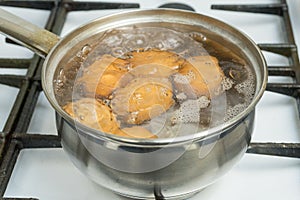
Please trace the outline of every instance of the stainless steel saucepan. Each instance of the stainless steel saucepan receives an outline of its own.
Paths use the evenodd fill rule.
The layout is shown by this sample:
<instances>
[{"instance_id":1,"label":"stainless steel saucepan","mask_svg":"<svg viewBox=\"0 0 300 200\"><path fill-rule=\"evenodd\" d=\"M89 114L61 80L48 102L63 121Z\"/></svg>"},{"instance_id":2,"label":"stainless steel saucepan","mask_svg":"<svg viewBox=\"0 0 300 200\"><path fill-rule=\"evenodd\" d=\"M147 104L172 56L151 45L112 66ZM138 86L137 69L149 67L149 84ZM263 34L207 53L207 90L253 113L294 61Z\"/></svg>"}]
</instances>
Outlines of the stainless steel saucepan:
<instances>
[{"instance_id":1,"label":"stainless steel saucepan","mask_svg":"<svg viewBox=\"0 0 300 200\"><path fill-rule=\"evenodd\" d=\"M0 31L18 41L38 54L46 58L44 64L42 72L42 83L45 94L56 112L57 129L61 136L62 146L77 167L90 178L102 186L124 196L139 199L152 199L160 193L167 199L183 199L201 190L215 181L229 170L244 154L250 142L253 128L255 107L265 90L267 78L267 73L265 61L259 49L252 40L236 29L222 22L207 16L191 12L167 9L145 10L138 10L120 13L104 17L93 21L73 31L62 39L54 34L29 23L12 14L0 9ZM103 133L75 122L59 105L55 96L53 84L57 69L76 54L86 45L97 42L106 31L115 28L134 25L139 26L164 27L185 32L206 32L216 35L216 40L230 48L238 55L244 58L254 70L256 81L256 88L255 95L249 106L236 116L222 124L194 134L174 138L146 139L136 139L119 137L115 135Z\"/></svg>"}]
</instances>

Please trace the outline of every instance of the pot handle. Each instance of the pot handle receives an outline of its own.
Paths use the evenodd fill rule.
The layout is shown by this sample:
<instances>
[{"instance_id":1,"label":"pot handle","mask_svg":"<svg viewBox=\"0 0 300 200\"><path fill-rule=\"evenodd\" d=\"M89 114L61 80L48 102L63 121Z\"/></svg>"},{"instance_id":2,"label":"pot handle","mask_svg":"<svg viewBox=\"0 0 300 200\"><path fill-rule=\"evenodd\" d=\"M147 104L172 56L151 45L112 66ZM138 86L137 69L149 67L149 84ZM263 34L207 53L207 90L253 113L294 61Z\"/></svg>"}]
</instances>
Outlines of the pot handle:
<instances>
[{"instance_id":1,"label":"pot handle","mask_svg":"<svg viewBox=\"0 0 300 200\"><path fill-rule=\"evenodd\" d=\"M56 35L31 23L15 15L0 8L0 32L2 32L6 35L12 37L13 40L22 45L30 49L41 56L46 57L55 44L61 39Z\"/></svg>"}]
</instances>

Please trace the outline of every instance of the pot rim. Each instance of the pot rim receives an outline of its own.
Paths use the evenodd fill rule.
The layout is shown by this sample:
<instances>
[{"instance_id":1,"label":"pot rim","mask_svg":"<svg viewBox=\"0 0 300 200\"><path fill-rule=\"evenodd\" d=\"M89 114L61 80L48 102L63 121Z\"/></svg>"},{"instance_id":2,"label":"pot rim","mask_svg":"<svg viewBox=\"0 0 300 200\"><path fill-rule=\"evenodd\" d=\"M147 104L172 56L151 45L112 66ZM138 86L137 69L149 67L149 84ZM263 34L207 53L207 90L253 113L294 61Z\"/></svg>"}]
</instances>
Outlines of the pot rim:
<instances>
[{"instance_id":1,"label":"pot rim","mask_svg":"<svg viewBox=\"0 0 300 200\"><path fill-rule=\"evenodd\" d=\"M96 19L79 27L72 31L57 43L51 50L46 58L43 66L41 80L42 78L42 85L45 94L50 103L57 113L65 120L79 131L89 135L96 139L101 139L118 143L132 145L144 145L148 147L154 146L157 147L163 145L170 144L187 143L187 142L203 140L207 138L210 138L222 133L238 123L245 117L249 115L254 110L256 105L261 98L266 88L267 82L267 66L263 55L256 43L247 35L228 24L217 19L201 14L190 11L186 11L174 9L141 9L135 10L121 12L108 15ZM70 116L59 106L51 89L46 83L47 69L55 51L60 48L63 48L65 39L77 35L85 26L119 16L125 16L128 14L142 13L143 12L154 12L155 14L158 12L171 12L197 16L216 22L217 24L235 31L240 36L244 38L251 45L258 57L262 65L261 86L258 90L256 86L255 95L251 102L246 109L231 119L219 125L197 133L183 136L168 138L147 139L127 138L112 134L104 133L99 130L94 129L77 122ZM256 78L256 84L259 82ZM50 85L53 89L53 84Z\"/></svg>"}]
</instances>

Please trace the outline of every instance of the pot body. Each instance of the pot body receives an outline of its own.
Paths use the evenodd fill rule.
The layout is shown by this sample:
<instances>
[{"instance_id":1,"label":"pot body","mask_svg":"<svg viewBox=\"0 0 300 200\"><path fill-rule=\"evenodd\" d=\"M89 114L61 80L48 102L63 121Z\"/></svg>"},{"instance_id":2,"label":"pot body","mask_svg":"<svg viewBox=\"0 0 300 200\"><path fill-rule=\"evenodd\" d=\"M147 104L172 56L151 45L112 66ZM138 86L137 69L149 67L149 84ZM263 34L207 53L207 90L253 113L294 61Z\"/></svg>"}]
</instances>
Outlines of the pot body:
<instances>
[{"instance_id":1,"label":"pot body","mask_svg":"<svg viewBox=\"0 0 300 200\"><path fill-rule=\"evenodd\" d=\"M86 26L81 27L62 40L46 59L43 76L45 90L49 92L48 97L57 112L57 127L62 139L62 146L76 166L91 179L106 188L124 196L136 199L152 199L162 194L165 199L183 199L199 191L215 181L224 174L229 171L232 167L244 154L250 142L254 120L255 105L261 97L266 86L267 76L266 65L261 53L257 47L248 37L226 24L204 16L188 12L180 12L173 10L157 10L155 11L136 11L125 14L120 14L97 20ZM142 27L162 27L187 33L194 32L199 32L213 37L215 41L228 47L239 56L245 59L253 70L256 80L254 97L248 107L232 119L222 124L194 134L176 138L159 139L143 141L116 137L111 134L104 134L75 123L57 104L54 94L52 81L56 71L71 57L77 53L79 47L98 41L100 33L109 29L130 25Z\"/></svg>"},{"instance_id":2,"label":"pot body","mask_svg":"<svg viewBox=\"0 0 300 200\"><path fill-rule=\"evenodd\" d=\"M254 116L254 109L252 112L226 130L214 137L175 146L164 147L165 150L152 155L151 162L160 161L174 157L174 161L163 167L155 170L142 172L127 171L123 170L130 166L139 168L149 166L149 160L148 156L138 157L140 153L160 151L156 148L127 146L111 141L105 141L98 138L85 137L78 131L74 125L69 123L57 114L57 127L62 139L62 146L76 166L86 175L94 181L104 187L114 192L131 198L140 199L153 199L157 193L161 193L167 199L182 199L199 191L215 181L229 170L242 156L245 152L250 141L253 128ZM107 162L112 160L116 162Z\"/></svg>"}]
</instances>

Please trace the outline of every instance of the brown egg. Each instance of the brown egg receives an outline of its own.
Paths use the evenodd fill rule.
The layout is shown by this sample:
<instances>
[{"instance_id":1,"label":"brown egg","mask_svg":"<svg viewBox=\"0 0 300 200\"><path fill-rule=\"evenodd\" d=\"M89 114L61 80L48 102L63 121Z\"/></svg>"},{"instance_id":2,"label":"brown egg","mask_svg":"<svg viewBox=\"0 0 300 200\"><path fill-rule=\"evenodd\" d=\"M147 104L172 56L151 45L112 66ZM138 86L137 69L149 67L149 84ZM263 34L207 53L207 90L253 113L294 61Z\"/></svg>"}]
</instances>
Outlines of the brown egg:
<instances>
[{"instance_id":1,"label":"brown egg","mask_svg":"<svg viewBox=\"0 0 300 200\"><path fill-rule=\"evenodd\" d=\"M132 69L131 73L139 77L151 76L154 77L167 77L176 72L180 69L182 65L185 61L183 58L176 54L171 52L158 50L156 49L151 49L153 50L143 51L134 51L131 55L129 61L133 69Z\"/></svg>"},{"instance_id":2,"label":"brown egg","mask_svg":"<svg viewBox=\"0 0 300 200\"><path fill-rule=\"evenodd\" d=\"M129 71L130 65L128 61L121 59L108 55L104 55L89 66L83 71L83 75L76 80L76 84L79 84L83 86L83 90L87 93L89 97L93 97L97 96L106 97L110 95L114 89L127 83L131 79L131 75L126 73ZM128 78L129 80L124 80Z\"/></svg>"},{"instance_id":3,"label":"brown egg","mask_svg":"<svg viewBox=\"0 0 300 200\"><path fill-rule=\"evenodd\" d=\"M147 78L139 78L132 80L125 88L120 88L114 92L113 97L111 104L113 112L122 118L126 123L131 124L140 124L147 120L160 115L170 108L174 103L172 90L172 86L169 80L165 78L156 78L151 77Z\"/></svg>"},{"instance_id":4,"label":"brown egg","mask_svg":"<svg viewBox=\"0 0 300 200\"><path fill-rule=\"evenodd\" d=\"M173 77L175 88L179 91L177 92L182 92L186 94L190 98L196 98L200 96L214 97L221 93L221 83L224 77L224 74L218 63L218 61L215 57L211 56L199 56L195 57L190 57L183 65L183 66L179 71L179 73L174 75Z\"/></svg>"},{"instance_id":5,"label":"brown egg","mask_svg":"<svg viewBox=\"0 0 300 200\"><path fill-rule=\"evenodd\" d=\"M131 80L135 77L145 77L149 76L154 77L168 77L178 71L184 62L184 59L176 54L170 52L164 51L154 50L145 51L133 52L132 53L129 59L124 59L116 58L110 55L104 55L89 66L83 70L83 75L77 79L75 83L77 85L74 87L80 86L85 93L89 97L106 97L110 95L113 91L119 87L123 87Z\"/></svg>"},{"instance_id":6,"label":"brown egg","mask_svg":"<svg viewBox=\"0 0 300 200\"><path fill-rule=\"evenodd\" d=\"M103 132L113 134L124 137L133 138L157 138L157 136L153 134L143 127L136 126L120 129L117 121L114 115L111 111L109 107L101 103L96 100L89 98L85 98L78 101L71 103L69 103L65 106L63 108L68 114L76 120L83 124L92 128L97 129Z\"/></svg>"},{"instance_id":7,"label":"brown egg","mask_svg":"<svg viewBox=\"0 0 300 200\"><path fill-rule=\"evenodd\" d=\"M63 108L68 114L76 120L83 124L92 128L97 129L103 132L110 133L115 133L119 128L117 121L111 110L107 105L103 104L96 100L91 98L85 98L72 103L69 103L65 106Z\"/></svg>"}]
</instances>

